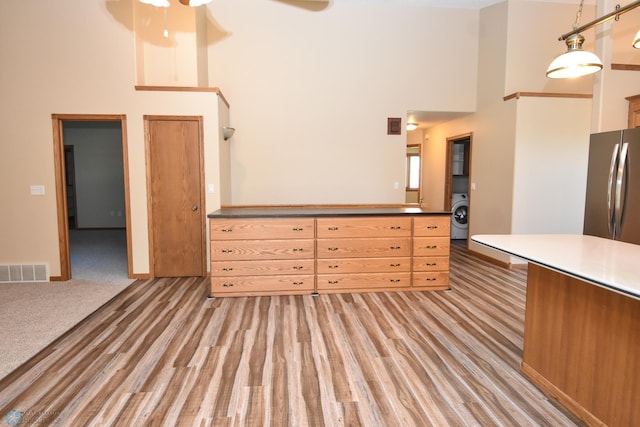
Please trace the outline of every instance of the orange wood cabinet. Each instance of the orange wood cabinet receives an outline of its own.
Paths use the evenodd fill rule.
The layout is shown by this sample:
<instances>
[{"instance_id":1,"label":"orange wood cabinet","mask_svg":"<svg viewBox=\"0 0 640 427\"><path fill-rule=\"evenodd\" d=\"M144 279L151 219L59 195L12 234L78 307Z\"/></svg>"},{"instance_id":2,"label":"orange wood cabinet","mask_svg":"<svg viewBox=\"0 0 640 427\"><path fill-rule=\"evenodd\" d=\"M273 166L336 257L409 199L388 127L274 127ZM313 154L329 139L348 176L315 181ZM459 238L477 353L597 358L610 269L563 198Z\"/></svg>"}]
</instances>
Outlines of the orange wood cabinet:
<instances>
[{"instance_id":1,"label":"orange wood cabinet","mask_svg":"<svg viewBox=\"0 0 640 427\"><path fill-rule=\"evenodd\" d=\"M602 288L553 270L530 263L528 271L522 372L540 387L558 400L590 425L627 426L640 426L640 300Z\"/></svg>"},{"instance_id":2,"label":"orange wood cabinet","mask_svg":"<svg viewBox=\"0 0 640 427\"><path fill-rule=\"evenodd\" d=\"M412 217L386 217L340 218L317 218L317 255L319 264L317 279L318 292L327 293L348 292L372 290L395 290L411 287Z\"/></svg>"},{"instance_id":3,"label":"orange wood cabinet","mask_svg":"<svg viewBox=\"0 0 640 427\"><path fill-rule=\"evenodd\" d=\"M394 216L345 216L249 218L210 218L211 296L237 296L260 295L381 291L439 290L448 288L450 215L398 215Z\"/></svg>"},{"instance_id":4,"label":"orange wood cabinet","mask_svg":"<svg viewBox=\"0 0 640 427\"><path fill-rule=\"evenodd\" d=\"M628 125L629 128L633 128L640 127L640 95L631 96L626 98L629 102Z\"/></svg>"},{"instance_id":5,"label":"orange wood cabinet","mask_svg":"<svg viewBox=\"0 0 640 427\"><path fill-rule=\"evenodd\" d=\"M451 218L442 216L440 217L418 217L414 219L413 258L413 286L416 288L439 289L447 289L449 276L450 231Z\"/></svg>"},{"instance_id":6,"label":"orange wood cabinet","mask_svg":"<svg viewBox=\"0 0 640 427\"><path fill-rule=\"evenodd\" d=\"M307 294L315 291L315 222L313 218L249 218L245 219L210 219L211 289L210 296L234 296L284 294Z\"/></svg>"}]
</instances>

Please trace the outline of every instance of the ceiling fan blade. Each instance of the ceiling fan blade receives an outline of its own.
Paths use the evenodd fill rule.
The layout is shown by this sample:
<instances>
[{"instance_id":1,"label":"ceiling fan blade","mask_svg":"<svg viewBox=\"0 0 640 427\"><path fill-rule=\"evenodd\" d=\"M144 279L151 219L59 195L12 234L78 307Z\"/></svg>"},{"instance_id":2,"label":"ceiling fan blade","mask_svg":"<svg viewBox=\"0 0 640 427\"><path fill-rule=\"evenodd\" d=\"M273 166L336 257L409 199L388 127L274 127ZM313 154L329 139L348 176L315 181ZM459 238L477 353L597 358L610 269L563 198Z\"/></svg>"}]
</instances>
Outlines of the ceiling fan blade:
<instances>
[{"instance_id":1,"label":"ceiling fan blade","mask_svg":"<svg viewBox=\"0 0 640 427\"><path fill-rule=\"evenodd\" d=\"M206 4L210 3L213 0L200 0L196 2L195 2L192 0L179 0L179 4L180 3L183 5L189 6L196 7Z\"/></svg>"},{"instance_id":2,"label":"ceiling fan blade","mask_svg":"<svg viewBox=\"0 0 640 427\"><path fill-rule=\"evenodd\" d=\"M330 4L330 0L272 0L278 2L312 11L319 11L327 8Z\"/></svg>"}]
</instances>

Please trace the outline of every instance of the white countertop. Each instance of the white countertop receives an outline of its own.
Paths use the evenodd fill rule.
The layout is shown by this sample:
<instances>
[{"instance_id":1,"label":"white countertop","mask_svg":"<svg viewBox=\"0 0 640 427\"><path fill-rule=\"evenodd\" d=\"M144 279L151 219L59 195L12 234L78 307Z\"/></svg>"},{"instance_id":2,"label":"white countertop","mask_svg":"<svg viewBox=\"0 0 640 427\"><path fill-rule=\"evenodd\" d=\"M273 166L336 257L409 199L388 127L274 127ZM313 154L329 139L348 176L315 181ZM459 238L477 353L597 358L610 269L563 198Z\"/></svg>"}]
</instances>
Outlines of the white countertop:
<instances>
[{"instance_id":1,"label":"white countertop","mask_svg":"<svg viewBox=\"0 0 640 427\"><path fill-rule=\"evenodd\" d=\"M473 235L471 240L478 243L568 275L640 300L640 245L636 245L587 235Z\"/></svg>"}]
</instances>

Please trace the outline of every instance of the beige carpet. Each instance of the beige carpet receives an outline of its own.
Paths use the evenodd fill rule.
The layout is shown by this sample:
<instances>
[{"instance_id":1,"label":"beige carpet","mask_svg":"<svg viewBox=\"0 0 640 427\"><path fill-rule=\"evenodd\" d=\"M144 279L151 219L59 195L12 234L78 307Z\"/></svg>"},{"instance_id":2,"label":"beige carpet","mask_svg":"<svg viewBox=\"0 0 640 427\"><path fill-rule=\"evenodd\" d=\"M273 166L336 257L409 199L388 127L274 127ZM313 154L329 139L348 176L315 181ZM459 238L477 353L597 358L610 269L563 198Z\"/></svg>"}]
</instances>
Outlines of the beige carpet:
<instances>
[{"instance_id":1,"label":"beige carpet","mask_svg":"<svg viewBox=\"0 0 640 427\"><path fill-rule=\"evenodd\" d=\"M2 335L2 345L0 345L0 378L4 377L32 357L65 332L104 304L128 286L128 284L100 284L88 281L74 279L66 282L12 283L0 283L0 327Z\"/></svg>"}]
</instances>

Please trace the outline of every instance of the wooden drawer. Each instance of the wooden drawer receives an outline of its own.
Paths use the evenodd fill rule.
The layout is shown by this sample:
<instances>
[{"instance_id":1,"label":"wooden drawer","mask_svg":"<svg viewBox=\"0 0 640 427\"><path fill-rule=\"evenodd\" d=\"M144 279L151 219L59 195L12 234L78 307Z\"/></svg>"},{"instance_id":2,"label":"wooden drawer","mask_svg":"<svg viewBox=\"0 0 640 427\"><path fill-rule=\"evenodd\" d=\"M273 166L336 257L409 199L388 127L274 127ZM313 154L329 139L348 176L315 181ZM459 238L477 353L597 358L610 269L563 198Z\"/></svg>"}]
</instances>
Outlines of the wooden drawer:
<instances>
[{"instance_id":1,"label":"wooden drawer","mask_svg":"<svg viewBox=\"0 0 640 427\"><path fill-rule=\"evenodd\" d=\"M314 274L314 259L305 259L303 260L262 260L240 261L217 261L211 262L211 268L210 270L211 276L226 276L266 275L305 274Z\"/></svg>"},{"instance_id":2,"label":"wooden drawer","mask_svg":"<svg viewBox=\"0 0 640 427\"><path fill-rule=\"evenodd\" d=\"M317 238L335 238L382 237L407 237L411 236L411 218L407 217L356 217L352 218L317 218Z\"/></svg>"},{"instance_id":3,"label":"wooden drawer","mask_svg":"<svg viewBox=\"0 0 640 427\"><path fill-rule=\"evenodd\" d=\"M413 277L413 288L428 288L447 289L449 286L449 272L414 272Z\"/></svg>"},{"instance_id":4,"label":"wooden drawer","mask_svg":"<svg viewBox=\"0 0 640 427\"><path fill-rule=\"evenodd\" d=\"M355 273L372 272L411 272L411 258L408 257L404 258L394 257L396 258L355 258L333 259L319 259L317 262L317 274Z\"/></svg>"},{"instance_id":5,"label":"wooden drawer","mask_svg":"<svg viewBox=\"0 0 640 427\"><path fill-rule=\"evenodd\" d=\"M245 295L280 294L304 294L313 293L315 286L313 275L303 275L299 276L285 275L280 276L253 276L231 277L211 277L211 296L219 295L226 296L230 294Z\"/></svg>"},{"instance_id":6,"label":"wooden drawer","mask_svg":"<svg viewBox=\"0 0 640 427\"><path fill-rule=\"evenodd\" d=\"M409 257L411 254L411 237L404 238L351 239L317 239L317 257L322 259L333 258L379 257Z\"/></svg>"},{"instance_id":7,"label":"wooden drawer","mask_svg":"<svg viewBox=\"0 0 640 427\"><path fill-rule=\"evenodd\" d=\"M223 241L215 240L211 242L211 261L231 260L290 259L314 259L314 240L304 240L251 240Z\"/></svg>"},{"instance_id":8,"label":"wooden drawer","mask_svg":"<svg viewBox=\"0 0 640 427\"><path fill-rule=\"evenodd\" d=\"M414 238L413 247L413 253L414 257L429 256L449 256L450 250L450 241L449 237L418 237Z\"/></svg>"},{"instance_id":9,"label":"wooden drawer","mask_svg":"<svg viewBox=\"0 0 640 427\"><path fill-rule=\"evenodd\" d=\"M422 272L431 271L449 271L449 257L445 256L439 257L435 256L433 257L418 257L414 258L413 263L413 270Z\"/></svg>"},{"instance_id":10,"label":"wooden drawer","mask_svg":"<svg viewBox=\"0 0 640 427\"><path fill-rule=\"evenodd\" d=\"M433 236L450 236L451 218L450 216L426 216L422 217L414 217L414 236L422 237Z\"/></svg>"},{"instance_id":11,"label":"wooden drawer","mask_svg":"<svg viewBox=\"0 0 640 427\"><path fill-rule=\"evenodd\" d=\"M247 239L251 240L264 239L313 239L315 234L314 223L314 218L268 218L246 219L210 219L210 240L238 240Z\"/></svg>"},{"instance_id":12,"label":"wooden drawer","mask_svg":"<svg viewBox=\"0 0 640 427\"><path fill-rule=\"evenodd\" d=\"M410 287L411 281L411 273L361 273L359 274L322 274L318 275L317 282L318 291L331 291L335 292L362 289L385 289L406 288Z\"/></svg>"}]
</instances>

